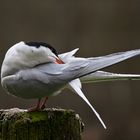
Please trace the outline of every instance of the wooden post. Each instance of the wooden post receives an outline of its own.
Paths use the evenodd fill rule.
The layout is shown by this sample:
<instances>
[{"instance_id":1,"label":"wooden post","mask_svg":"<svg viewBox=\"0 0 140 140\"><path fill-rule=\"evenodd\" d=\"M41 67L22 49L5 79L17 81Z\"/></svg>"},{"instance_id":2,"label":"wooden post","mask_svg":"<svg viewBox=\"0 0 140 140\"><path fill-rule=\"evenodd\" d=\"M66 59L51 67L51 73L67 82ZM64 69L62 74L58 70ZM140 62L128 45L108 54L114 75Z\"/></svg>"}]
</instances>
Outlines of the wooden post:
<instances>
[{"instance_id":1,"label":"wooden post","mask_svg":"<svg viewBox=\"0 0 140 140\"><path fill-rule=\"evenodd\" d=\"M81 134L83 130L83 126L84 126L78 114L75 114L75 112L71 110L57 109L46 109L42 111L30 112L26 112L28 111L16 108L12 108L14 109L0 110L0 140L81 140Z\"/></svg>"}]
</instances>

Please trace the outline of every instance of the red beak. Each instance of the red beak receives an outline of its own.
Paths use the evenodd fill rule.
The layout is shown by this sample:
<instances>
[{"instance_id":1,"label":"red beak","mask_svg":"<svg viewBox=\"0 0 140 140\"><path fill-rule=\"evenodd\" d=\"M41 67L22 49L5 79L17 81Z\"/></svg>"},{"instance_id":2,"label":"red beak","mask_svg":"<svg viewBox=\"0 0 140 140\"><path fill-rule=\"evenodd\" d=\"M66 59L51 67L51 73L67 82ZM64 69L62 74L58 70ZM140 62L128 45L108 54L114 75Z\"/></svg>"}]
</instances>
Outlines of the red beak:
<instances>
[{"instance_id":1,"label":"red beak","mask_svg":"<svg viewBox=\"0 0 140 140\"><path fill-rule=\"evenodd\" d=\"M64 64L64 62L59 58L57 58L56 61L57 64Z\"/></svg>"}]
</instances>

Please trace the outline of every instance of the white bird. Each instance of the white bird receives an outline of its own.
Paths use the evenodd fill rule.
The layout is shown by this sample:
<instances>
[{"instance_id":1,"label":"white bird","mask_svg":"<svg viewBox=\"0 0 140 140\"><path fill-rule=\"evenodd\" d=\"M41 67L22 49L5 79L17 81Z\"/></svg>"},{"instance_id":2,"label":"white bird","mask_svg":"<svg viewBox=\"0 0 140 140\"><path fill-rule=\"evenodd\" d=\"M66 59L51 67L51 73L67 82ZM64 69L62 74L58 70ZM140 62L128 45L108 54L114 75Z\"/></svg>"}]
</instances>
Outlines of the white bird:
<instances>
[{"instance_id":1,"label":"white bird","mask_svg":"<svg viewBox=\"0 0 140 140\"><path fill-rule=\"evenodd\" d=\"M47 100L49 96L54 96L58 94L65 88L69 88L77 94L88 104L95 114L100 121L104 128L107 129L104 123L99 115L90 103L83 93L81 89L82 87L81 82L84 83L106 81L136 79L140 79L140 75L126 74L118 74L101 71L97 71L106 67L117 63L140 54L140 49L129 51L116 53L100 57L84 58L76 57L72 56L77 52L78 49L73 50L73 51L58 55L56 51L53 47L46 43L38 42L30 42L26 43L22 41L16 44L9 49L6 54L2 64L1 73L1 82L2 86L8 93L13 95L19 97L27 99L39 99L36 107L30 110L31 111L41 109L43 109ZM41 103L41 99L45 96L45 100Z\"/></svg>"}]
</instances>

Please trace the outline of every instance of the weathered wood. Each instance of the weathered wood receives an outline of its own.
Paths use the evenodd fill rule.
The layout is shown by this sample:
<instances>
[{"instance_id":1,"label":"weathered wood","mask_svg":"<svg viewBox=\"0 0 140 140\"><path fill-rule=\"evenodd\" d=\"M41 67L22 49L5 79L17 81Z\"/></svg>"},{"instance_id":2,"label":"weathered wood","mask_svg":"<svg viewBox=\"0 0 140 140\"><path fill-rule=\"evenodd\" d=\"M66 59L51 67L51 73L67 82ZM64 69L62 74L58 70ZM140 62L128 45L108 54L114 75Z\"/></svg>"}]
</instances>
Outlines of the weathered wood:
<instances>
[{"instance_id":1,"label":"weathered wood","mask_svg":"<svg viewBox=\"0 0 140 140\"><path fill-rule=\"evenodd\" d=\"M30 112L25 111L27 110L23 110L16 108L12 108L14 109L0 110L0 140L81 140L81 134L83 130L83 126L84 126L78 114L75 114L75 112L71 110L57 109L46 109L42 111Z\"/></svg>"}]
</instances>

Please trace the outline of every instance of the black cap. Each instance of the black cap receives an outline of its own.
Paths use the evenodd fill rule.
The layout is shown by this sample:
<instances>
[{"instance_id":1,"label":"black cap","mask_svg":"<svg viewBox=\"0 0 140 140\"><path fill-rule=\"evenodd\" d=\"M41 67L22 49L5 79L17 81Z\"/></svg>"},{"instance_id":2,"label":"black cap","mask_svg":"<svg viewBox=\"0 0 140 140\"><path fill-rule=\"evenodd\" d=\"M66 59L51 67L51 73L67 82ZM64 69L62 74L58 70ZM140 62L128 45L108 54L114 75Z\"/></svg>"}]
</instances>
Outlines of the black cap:
<instances>
[{"instance_id":1,"label":"black cap","mask_svg":"<svg viewBox=\"0 0 140 140\"><path fill-rule=\"evenodd\" d=\"M42 42L25 42L25 44L29 46L38 48L42 46L48 48L57 56L58 56L57 52L50 44Z\"/></svg>"}]
</instances>

